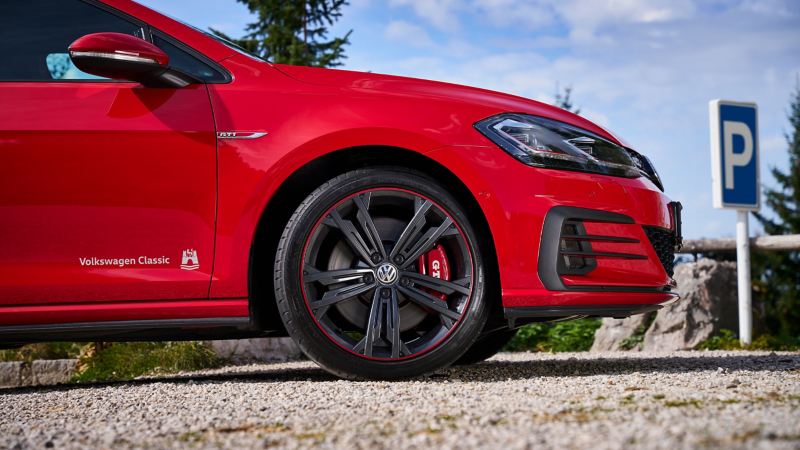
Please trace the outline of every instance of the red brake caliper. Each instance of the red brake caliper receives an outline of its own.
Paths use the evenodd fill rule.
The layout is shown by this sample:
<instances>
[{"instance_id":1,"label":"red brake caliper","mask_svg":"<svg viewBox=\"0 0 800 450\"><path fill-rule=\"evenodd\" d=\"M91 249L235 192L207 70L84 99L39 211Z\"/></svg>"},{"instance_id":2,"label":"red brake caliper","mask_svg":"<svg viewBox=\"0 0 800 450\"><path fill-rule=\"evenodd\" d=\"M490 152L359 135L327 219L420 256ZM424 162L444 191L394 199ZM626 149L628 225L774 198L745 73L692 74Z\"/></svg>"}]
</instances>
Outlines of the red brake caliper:
<instances>
[{"instance_id":1,"label":"red brake caliper","mask_svg":"<svg viewBox=\"0 0 800 450\"><path fill-rule=\"evenodd\" d=\"M433 249L419 257L418 261L419 273L448 281L450 280L449 263L444 249L441 245L436 244ZM446 300L447 296L432 289L426 288L422 288L426 291L442 300Z\"/></svg>"}]
</instances>

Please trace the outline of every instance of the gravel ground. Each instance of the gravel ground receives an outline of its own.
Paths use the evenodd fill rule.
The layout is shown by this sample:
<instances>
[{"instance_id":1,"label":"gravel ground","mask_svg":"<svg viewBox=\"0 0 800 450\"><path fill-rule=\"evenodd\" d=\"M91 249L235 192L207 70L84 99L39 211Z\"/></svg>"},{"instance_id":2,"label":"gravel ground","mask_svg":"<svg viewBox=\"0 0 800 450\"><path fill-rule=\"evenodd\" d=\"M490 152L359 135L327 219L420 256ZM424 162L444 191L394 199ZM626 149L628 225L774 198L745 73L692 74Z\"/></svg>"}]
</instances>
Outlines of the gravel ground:
<instances>
[{"instance_id":1,"label":"gravel ground","mask_svg":"<svg viewBox=\"0 0 800 450\"><path fill-rule=\"evenodd\" d=\"M357 449L390 448L586 448L773 448L800 449L800 353L726 352L683 352L667 354L626 353L622 354L502 354L485 363L471 367L450 369L427 378L404 382L349 382L335 379L308 362L231 367L214 371L120 383L21 389L0 391L0 448L85 447L113 448L139 447L310 447Z\"/></svg>"}]
</instances>

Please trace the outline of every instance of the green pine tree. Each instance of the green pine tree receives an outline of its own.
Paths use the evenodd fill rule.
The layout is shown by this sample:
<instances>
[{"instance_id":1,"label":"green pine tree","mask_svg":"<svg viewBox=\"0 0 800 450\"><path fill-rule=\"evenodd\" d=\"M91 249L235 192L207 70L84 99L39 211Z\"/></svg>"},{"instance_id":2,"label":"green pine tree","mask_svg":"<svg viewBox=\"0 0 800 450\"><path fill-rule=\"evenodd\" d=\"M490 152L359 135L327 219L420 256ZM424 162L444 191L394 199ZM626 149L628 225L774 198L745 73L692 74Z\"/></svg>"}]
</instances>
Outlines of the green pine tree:
<instances>
[{"instance_id":1,"label":"green pine tree","mask_svg":"<svg viewBox=\"0 0 800 450\"><path fill-rule=\"evenodd\" d=\"M341 8L348 4L347 0L236 0L246 5L251 13L257 14L258 20L247 25L247 34L241 39L233 39L216 30L211 31L249 51L275 63L321 67L333 67L342 65L341 60L345 58L344 48L349 42L350 30L342 37L327 39L328 28L341 17Z\"/></svg>"},{"instance_id":2,"label":"green pine tree","mask_svg":"<svg viewBox=\"0 0 800 450\"><path fill-rule=\"evenodd\" d=\"M565 86L563 95L557 83L556 87L556 91L554 105L565 110L572 112L575 114L580 114L580 108L576 107L573 103L571 98L572 92L572 86Z\"/></svg>"},{"instance_id":3,"label":"green pine tree","mask_svg":"<svg viewBox=\"0 0 800 450\"><path fill-rule=\"evenodd\" d=\"M753 253L754 299L768 332L793 341L800 339L800 251L786 252ZM788 143L789 163L788 171L782 171L772 167L771 172L779 187L774 189L764 188L765 203L774 214L771 218L759 213L753 213L768 235L800 234L800 78L791 99L789 113L790 131L785 134Z\"/></svg>"}]
</instances>

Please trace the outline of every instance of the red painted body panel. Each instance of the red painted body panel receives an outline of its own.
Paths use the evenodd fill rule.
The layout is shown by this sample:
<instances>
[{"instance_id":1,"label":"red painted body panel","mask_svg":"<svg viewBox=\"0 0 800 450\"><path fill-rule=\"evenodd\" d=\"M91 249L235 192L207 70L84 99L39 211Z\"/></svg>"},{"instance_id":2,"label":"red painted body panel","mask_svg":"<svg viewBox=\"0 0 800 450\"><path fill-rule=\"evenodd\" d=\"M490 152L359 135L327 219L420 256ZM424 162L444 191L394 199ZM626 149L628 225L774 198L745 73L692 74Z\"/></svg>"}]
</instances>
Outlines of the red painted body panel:
<instances>
[{"instance_id":1,"label":"red painted body panel","mask_svg":"<svg viewBox=\"0 0 800 450\"><path fill-rule=\"evenodd\" d=\"M0 110L0 325L101 320L247 316L246 302L220 300L247 297L250 254L256 227L268 203L289 176L318 157L350 147L393 147L419 153L444 166L466 185L486 216L497 253L504 306L628 304L662 303L672 298L671 294L549 292L536 274L543 219L551 207L565 205L622 213L635 219L633 225L586 224L592 232L639 239L639 244L596 244L597 249L644 254L647 260L598 260L598 268L585 277L564 277L566 285L663 286L670 281L640 225L672 227L667 197L645 178L630 179L529 167L517 161L473 128L473 123L497 113L512 112L543 116L577 126L617 142L613 135L585 119L549 105L501 93L431 81L355 72L274 65L243 56L200 32L128 0L102 0L107 4L151 25L219 63L232 75L231 83L190 86L182 89L146 89L131 83L0 83ZM171 258L163 267L87 268L78 264L78 257L114 258L144 255ZM202 262L196 271L179 269L182 249L196 249ZM267 132L267 136L251 140L215 139L215 132ZM179 299L206 299L185 303Z\"/></svg>"},{"instance_id":2,"label":"red painted body panel","mask_svg":"<svg viewBox=\"0 0 800 450\"><path fill-rule=\"evenodd\" d=\"M179 89L144 89L132 83L0 83L2 103L14 106L0 109L0 293L0 305L41 304L102 301L207 298L213 258L216 185L215 130L206 88L202 85ZM196 249L202 261L199 270L180 270L183 249ZM80 263L92 259L135 259L135 263L99 266ZM164 258L161 264L140 264L139 257Z\"/></svg>"}]
</instances>

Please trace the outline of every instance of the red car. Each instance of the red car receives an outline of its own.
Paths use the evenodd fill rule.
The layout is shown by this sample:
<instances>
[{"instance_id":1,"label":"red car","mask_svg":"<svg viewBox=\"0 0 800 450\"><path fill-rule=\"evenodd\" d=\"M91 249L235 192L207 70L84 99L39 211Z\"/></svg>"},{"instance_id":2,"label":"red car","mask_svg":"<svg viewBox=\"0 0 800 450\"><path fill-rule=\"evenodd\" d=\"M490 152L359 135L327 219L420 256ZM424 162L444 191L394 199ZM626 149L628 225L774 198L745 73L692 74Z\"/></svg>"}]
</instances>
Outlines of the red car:
<instances>
[{"instance_id":1,"label":"red car","mask_svg":"<svg viewBox=\"0 0 800 450\"><path fill-rule=\"evenodd\" d=\"M0 339L4 346L51 340L215 339L289 335L319 365L344 378L394 378L418 375L450 365L482 360L497 352L523 323L578 317L621 317L652 310L676 298L672 276L674 247L680 243L680 205L669 201L651 161L601 127L567 111L515 96L451 84L366 73L271 64L229 43L127 0L7 0L0 4L0 252Z\"/></svg>"}]
</instances>

